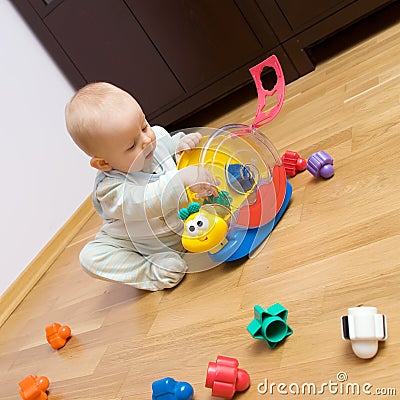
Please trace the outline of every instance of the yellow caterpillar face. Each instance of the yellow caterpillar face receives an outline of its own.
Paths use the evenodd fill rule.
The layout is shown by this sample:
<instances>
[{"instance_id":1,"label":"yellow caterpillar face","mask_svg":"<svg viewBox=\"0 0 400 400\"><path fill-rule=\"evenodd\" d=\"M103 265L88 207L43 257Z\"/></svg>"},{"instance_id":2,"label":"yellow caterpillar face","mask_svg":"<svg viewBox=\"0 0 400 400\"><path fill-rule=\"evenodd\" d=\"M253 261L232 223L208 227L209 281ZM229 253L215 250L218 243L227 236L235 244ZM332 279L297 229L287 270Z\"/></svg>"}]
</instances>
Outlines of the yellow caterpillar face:
<instances>
[{"instance_id":1,"label":"yellow caterpillar face","mask_svg":"<svg viewBox=\"0 0 400 400\"><path fill-rule=\"evenodd\" d=\"M191 252L206 252L211 250L223 242L228 231L228 225L226 221L217 215L215 215L204 210L201 210L190 215L184 222L184 231L182 239L182 243L185 248L186 249Z\"/></svg>"}]
</instances>

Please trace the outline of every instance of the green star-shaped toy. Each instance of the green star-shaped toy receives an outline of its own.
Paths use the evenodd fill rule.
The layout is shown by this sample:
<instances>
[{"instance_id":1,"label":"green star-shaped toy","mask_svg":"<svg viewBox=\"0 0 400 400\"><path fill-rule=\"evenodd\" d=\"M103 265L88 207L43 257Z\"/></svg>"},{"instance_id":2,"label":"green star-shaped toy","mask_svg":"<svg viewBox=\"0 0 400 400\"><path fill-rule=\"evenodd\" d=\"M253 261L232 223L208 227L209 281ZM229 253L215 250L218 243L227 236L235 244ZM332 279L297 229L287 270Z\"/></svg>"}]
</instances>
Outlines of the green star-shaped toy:
<instances>
[{"instance_id":1,"label":"green star-shaped toy","mask_svg":"<svg viewBox=\"0 0 400 400\"><path fill-rule=\"evenodd\" d=\"M276 303L266 309L265 309L258 305L254 305L254 318L246 328L253 338L265 340L269 348L273 349L282 341L294 332L286 322L288 314L288 310L278 303Z\"/></svg>"},{"instance_id":2,"label":"green star-shaped toy","mask_svg":"<svg viewBox=\"0 0 400 400\"><path fill-rule=\"evenodd\" d=\"M222 190L218 192L218 196L214 196L214 195L209 196L204 200L204 204L219 204L223 206L224 206L230 210L230 206L232 201L232 198L227 191L223 190Z\"/></svg>"}]
</instances>

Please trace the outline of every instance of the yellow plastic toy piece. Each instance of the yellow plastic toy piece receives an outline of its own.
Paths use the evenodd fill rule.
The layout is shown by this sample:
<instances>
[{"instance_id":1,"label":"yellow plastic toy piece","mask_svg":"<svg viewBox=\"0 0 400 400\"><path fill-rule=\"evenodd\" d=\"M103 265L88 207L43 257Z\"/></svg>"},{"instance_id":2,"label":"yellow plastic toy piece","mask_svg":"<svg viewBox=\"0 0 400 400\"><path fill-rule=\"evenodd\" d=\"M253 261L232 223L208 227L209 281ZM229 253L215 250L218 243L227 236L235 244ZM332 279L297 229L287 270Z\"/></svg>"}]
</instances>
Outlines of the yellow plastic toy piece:
<instances>
[{"instance_id":1,"label":"yellow plastic toy piece","mask_svg":"<svg viewBox=\"0 0 400 400\"><path fill-rule=\"evenodd\" d=\"M184 223L184 230L182 238L182 244L188 251L196 253L205 252L215 253L221 249L227 242L226 237L228 230L228 222L216 212L213 211L214 207L212 204L188 216Z\"/></svg>"},{"instance_id":2,"label":"yellow plastic toy piece","mask_svg":"<svg viewBox=\"0 0 400 400\"><path fill-rule=\"evenodd\" d=\"M234 190L228 185L226 176L227 166L234 164L244 164L237 158L232 156L235 152L235 145L238 146L234 139L229 141L225 139L215 138L213 143L213 147L204 152L204 146L210 136L204 136L198 146L198 147L183 153L180 158L177 165L178 169L182 169L188 166L198 165L209 169L214 178L219 182L218 191L224 191L228 192L231 198L231 210L233 212L246 202L247 197L252 193L252 189L245 192L241 192ZM257 157L259 149L254 148L254 144L247 140L246 136L241 136L239 144L243 145L243 141L247 142L247 146L253 150L254 157ZM186 191L189 202L199 201L198 196L187 187ZM263 174L269 172L260 170L259 173Z\"/></svg>"}]
</instances>

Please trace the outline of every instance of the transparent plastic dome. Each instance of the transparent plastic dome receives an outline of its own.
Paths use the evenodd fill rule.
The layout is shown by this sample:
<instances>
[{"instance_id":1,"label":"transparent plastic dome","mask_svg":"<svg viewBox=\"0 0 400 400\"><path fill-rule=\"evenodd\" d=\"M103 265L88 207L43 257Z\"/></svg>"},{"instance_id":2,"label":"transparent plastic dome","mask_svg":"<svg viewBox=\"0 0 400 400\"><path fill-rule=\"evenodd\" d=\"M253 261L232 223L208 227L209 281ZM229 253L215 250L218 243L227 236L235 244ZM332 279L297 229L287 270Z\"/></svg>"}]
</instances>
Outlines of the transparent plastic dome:
<instances>
[{"instance_id":1,"label":"transparent plastic dome","mask_svg":"<svg viewBox=\"0 0 400 400\"><path fill-rule=\"evenodd\" d=\"M228 261L249 255L263 243L270 233L286 208L291 194L291 187L287 183L285 169L277 151L270 141L256 128L238 124L234 124L217 129L209 128L192 128L183 132L187 134L197 132L201 133L203 138L198 147L189 151L182 153L178 161L178 170L190 166L196 166L207 169L217 183L218 196L212 195L199 197L190 187L186 188L186 194L189 202L198 202L202 208L206 206L224 207L229 214L229 227L225 240L219 242L219 247L211 249L210 256L214 261ZM202 241L206 236L209 238L215 233L210 230L198 238ZM191 238L193 244L196 239ZM199 248L204 245L199 243Z\"/></svg>"},{"instance_id":2,"label":"transparent plastic dome","mask_svg":"<svg viewBox=\"0 0 400 400\"><path fill-rule=\"evenodd\" d=\"M230 210L235 216L234 221L237 226L248 228L256 228L269 222L274 218L281 205L284 196L277 196L286 186L286 174L282 172L282 163L277 151L270 141L260 132L256 129L245 125L235 124L216 129L208 128L192 128L184 133L198 132L203 135L203 139L198 148L183 153L178 163L178 169L191 165L196 165L207 169L218 182L218 190L230 198ZM207 202L207 199L200 199L188 189L187 194L190 201Z\"/></svg>"}]
</instances>

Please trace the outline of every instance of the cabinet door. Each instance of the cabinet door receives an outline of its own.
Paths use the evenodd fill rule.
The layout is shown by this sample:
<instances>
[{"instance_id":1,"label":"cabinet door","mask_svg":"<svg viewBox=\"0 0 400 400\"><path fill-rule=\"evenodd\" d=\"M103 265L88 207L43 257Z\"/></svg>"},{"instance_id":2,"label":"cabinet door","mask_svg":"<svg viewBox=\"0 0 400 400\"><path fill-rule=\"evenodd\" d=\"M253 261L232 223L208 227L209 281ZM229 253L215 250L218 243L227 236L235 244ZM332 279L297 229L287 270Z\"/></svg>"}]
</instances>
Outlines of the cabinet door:
<instances>
[{"instance_id":1,"label":"cabinet door","mask_svg":"<svg viewBox=\"0 0 400 400\"><path fill-rule=\"evenodd\" d=\"M279 7L282 11L290 25L293 31L297 31L302 30L310 26L310 25L323 19L354 1L355 0L325 0L321 1L311 0L303 0L299 1L287 0L275 0Z\"/></svg>"},{"instance_id":2,"label":"cabinet door","mask_svg":"<svg viewBox=\"0 0 400 400\"><path fill-rule=\"evenodd\" d=\"M264 54L278 44L277 40L271 29L262 39L258 38L245 14L246 10L242 10L244 1L240 2L241 9L234 0L175 0L171 1L157 0L126 0L128 5L168 64L186 91L191 92L202 88L218 80ZM249 8L256 8L254 1L247 0Z\"/></svg>"},{"instance_id":3,"label":"cabinet door","mask_svg":"<svg viewBox=\"0 0 400 400\"><path fill-rule=\"evenodd\" d=\"M172 72L127 6L123 0L68 0L63 2L44 18L44 22L74 64L88 82L97 81L108 81L127 90L139 100L146 114L150 114L183 94L184 91Z\"/></svg>"}]
</instances>

